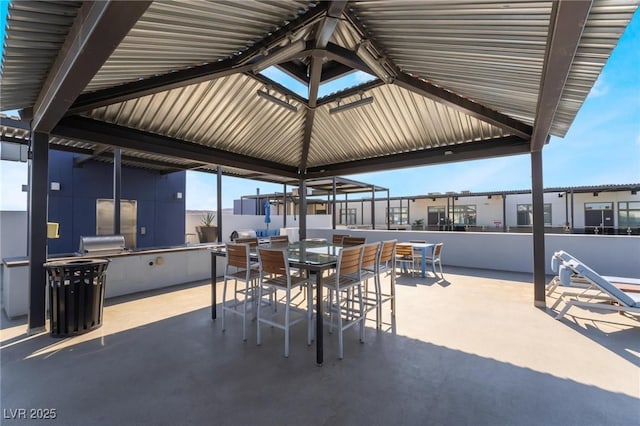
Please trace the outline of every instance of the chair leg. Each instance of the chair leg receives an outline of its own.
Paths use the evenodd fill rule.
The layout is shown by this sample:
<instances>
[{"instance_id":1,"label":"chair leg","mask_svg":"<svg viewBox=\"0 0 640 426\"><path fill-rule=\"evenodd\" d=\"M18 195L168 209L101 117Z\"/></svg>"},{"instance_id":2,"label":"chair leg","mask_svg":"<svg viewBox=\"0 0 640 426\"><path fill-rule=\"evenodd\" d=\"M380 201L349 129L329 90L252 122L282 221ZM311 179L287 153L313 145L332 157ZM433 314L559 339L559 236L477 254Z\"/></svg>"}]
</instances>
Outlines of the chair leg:
<instances>
[{"instance_id":1,"label":"chair leg","mask_svg":"<svg viewBox=\"0 0 640 426\"><path fill-rule=\"evenodd\" d=\"M394 276L392 273L390 276L390 281L391 309L392 317L395 317L396 313L396 298L395 283Z\"/></svg>"},{"instance_id":2,"label":"chair leg","mask_svg":"<svg viewBox=\"0 0 640 426\"><path fill-rule=\"evenodd\" d=\"M364 343L365 330L364 315L364 307L362 291L362 285L360 284L359 283L358 288L359 302L360 316L358 320L360 323L360 343Z\"/></svg>"},{"instance_id":3,"label":"chair leg","mask_svg":"<svg viewBox=\"0 0 640 426\"><path fill-rule=\"evenodd\" d=\"M333 290L329 289L327 302L328 300L327 308L326 306L325 312L329 312L330 325L329 329L329 333L332 334L333 332L333 324L334 312L332 307L333 299Z\"/></svg>"},{"instance_id":4,"label":"chair leg","mask_svg":"<svg viewBox=\"0 0 640 426\"><path fill-rule=\"evenodd\" d=\"M285 342L284 357L289 357L289 345L290 323L290 291L289 287L286 291L286 295L285 316Z\"/></svg>"},{"instance_id":5,"label":"chair leg","mask_svg":"<svg viewBox=\"0 0 640 426\"><path fill-rule=\"evenodd\" d=\"M247 303L248 299L250 298L249 293L250 286L248 281L246 281L245 284L245 295L243 305L243 320L242 324L243 330L243 341L247 340Z\"/></svg>"},{"instance_id":6,"label":"chair leg","mask_svg":"<svg viewBox=\"0 0 640 426\"><path fill-rule=\"evenodd\" d=\"M260 327L261 318L262 296L263 288L262 284L259 284L258 291L258 297L257 318L256 322L257 324L257 345L261 345L261 325Z\"/></svg>"},{"instance_id":7,"label":"chair leg","mask_svg":"<svg viewBox=\"0 0 640 426\"><path fill-rule=\"evenodd\" d=\"M222 320L221 318L222 326L222 332L226 331L225 325L226 307L226 301L227 281L228 281L226 277L224 279L223 289L222 302Z\"/></svg>"},{"instance_id":8,"label":"chair leg","mask_svg":"<svg viewBox=\"0 0 640 426\"><path fill-rule=\"evenodd\" d=\"M339 359L343 359L343 340L342 317L342 311L340 299L340 291L336 290L337 309L338 325L338 349Z\"/></svg>"},{"instance_id":9,"label":"chair leg","mask_svg":"<svg viewBox=\"0 0 640 426\"><path fill-rule=\"evenodd\" d=\"M374 278L376 307L376 325L377 329L382 329L382 297L381 280L379 274L376 274Z\"/></svg>"}]
</instances>

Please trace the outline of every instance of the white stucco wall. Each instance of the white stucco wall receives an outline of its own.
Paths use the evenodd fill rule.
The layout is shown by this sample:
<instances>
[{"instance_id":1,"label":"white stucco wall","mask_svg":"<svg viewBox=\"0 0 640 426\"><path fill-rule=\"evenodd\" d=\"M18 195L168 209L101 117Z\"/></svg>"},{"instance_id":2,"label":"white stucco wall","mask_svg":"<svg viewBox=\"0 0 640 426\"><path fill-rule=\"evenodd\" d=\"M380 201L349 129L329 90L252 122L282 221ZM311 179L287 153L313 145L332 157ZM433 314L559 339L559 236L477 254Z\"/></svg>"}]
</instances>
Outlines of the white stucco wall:
<instances>
[{"instance_id":1,"label":"white stucco wall","mask_svg":"<svg viewBox=\"0 0 640 426\"><path fill-rule=\"evenodd\" d=\"M497 270L533 273L533 245L532 234L505 233L499 232L446 232L367 230L348 229L348 233L353 236L365 236L368 241L379 241L396 238L399 242L407 242L411 240L425 240L429 242L444 242L442 259L444 265ZM622 276L640 278L640 237L616 236L547 234L545 238L545 259L549 260L555 251L565 250L584 262L602 275ZM334 231L325 229L310 229L307 233L308 237L330 239ZM546 274L552 274L547 261Z\"/></svg>"}]
</instances>

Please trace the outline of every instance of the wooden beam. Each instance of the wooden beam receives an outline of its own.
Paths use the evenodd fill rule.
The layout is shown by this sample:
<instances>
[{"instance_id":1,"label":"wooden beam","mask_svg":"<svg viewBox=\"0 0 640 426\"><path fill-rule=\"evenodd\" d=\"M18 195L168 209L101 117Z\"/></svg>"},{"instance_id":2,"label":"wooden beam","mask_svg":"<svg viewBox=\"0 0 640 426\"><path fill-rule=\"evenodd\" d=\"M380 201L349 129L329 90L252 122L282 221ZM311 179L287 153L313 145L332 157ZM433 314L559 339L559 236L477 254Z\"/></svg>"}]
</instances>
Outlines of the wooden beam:
<instances>
[{"instance_id":1,"label":"wooden beam","mask_svg":"<svg viewBox=\"0 0 640 426\"><path fill-rule=\"evenodd\" d=\"M109 1L84 2L57 57L44 83L36 101L33 114L32 130L42 132L49 132L64 115L130 30L151 3L151 1Z\"/></svg>"},{"instance_id":2,"label":"wooden beam","mask_svg":"<svg viewBox=\"0 0 640 426\"><path fill-rule=\"evenodd\" d=\"M541 150L546 142L574 59L592 4L592 0L582 1L562 1L554 2L549 27L544 66L540 85L538 101L531 142L531 152Z\"/></svg>"}]
</instances>

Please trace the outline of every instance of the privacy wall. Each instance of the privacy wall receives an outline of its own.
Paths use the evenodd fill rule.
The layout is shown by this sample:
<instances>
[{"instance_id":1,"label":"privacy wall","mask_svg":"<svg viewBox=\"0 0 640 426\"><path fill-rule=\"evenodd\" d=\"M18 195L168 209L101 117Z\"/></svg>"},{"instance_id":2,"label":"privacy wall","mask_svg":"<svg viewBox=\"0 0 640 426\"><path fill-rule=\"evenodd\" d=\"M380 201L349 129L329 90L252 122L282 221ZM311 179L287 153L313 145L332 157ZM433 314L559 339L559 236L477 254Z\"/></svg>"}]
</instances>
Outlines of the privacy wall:
<instances>
[{"instance_id":1,"label":"privacy wall","mask_svg":"<svg viewBox=\"0 0 640 426\"><path fill-rule=\"evenodd\" d=\"M60 223L60 239L50 239L48 245L50 254L74 252L78 250L80 236L96 235L97 214L96 209L97 199L113 199L113 165L94 161L87 161L79 167L74 165L74 159L79 154L50 150L49 165L49 200L48 221ZM137 211L136 248L142 248L181 244L185 243L185 198L186 172L182 171L168 174L138 168L122 167L122 199L137 201ZM53 182L59 183L59 190L51 190ZM177 192L184 195L180 198L176 197Z\"/></svg>"}]
</instances>

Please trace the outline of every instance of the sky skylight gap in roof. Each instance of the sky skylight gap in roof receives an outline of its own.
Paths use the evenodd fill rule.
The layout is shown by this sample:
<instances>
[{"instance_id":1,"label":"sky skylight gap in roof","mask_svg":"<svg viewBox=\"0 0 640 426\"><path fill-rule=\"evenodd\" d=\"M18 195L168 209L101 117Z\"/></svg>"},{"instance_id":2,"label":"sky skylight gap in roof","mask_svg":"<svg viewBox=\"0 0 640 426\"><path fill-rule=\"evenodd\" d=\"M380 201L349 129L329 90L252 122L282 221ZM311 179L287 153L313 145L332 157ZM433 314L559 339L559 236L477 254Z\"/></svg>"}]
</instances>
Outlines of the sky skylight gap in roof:
<instances>
[{"instance_id":1,"label":"sky skylight gap in roof","mask_svg":"<svg viewBox=\"0 0 640 426\"><path fill-rule=\"evenodd\" d=\"M322 98L332 94L341 92L346 90L364 84L377 78L361 71L355 71L339 78L332 80L320 85L318 94L318 98ZM278 83L306 99L308 99L308 86L290 75L276 66L272 66L260 72L262 75Z\"/></svg>"}]
</instances>

